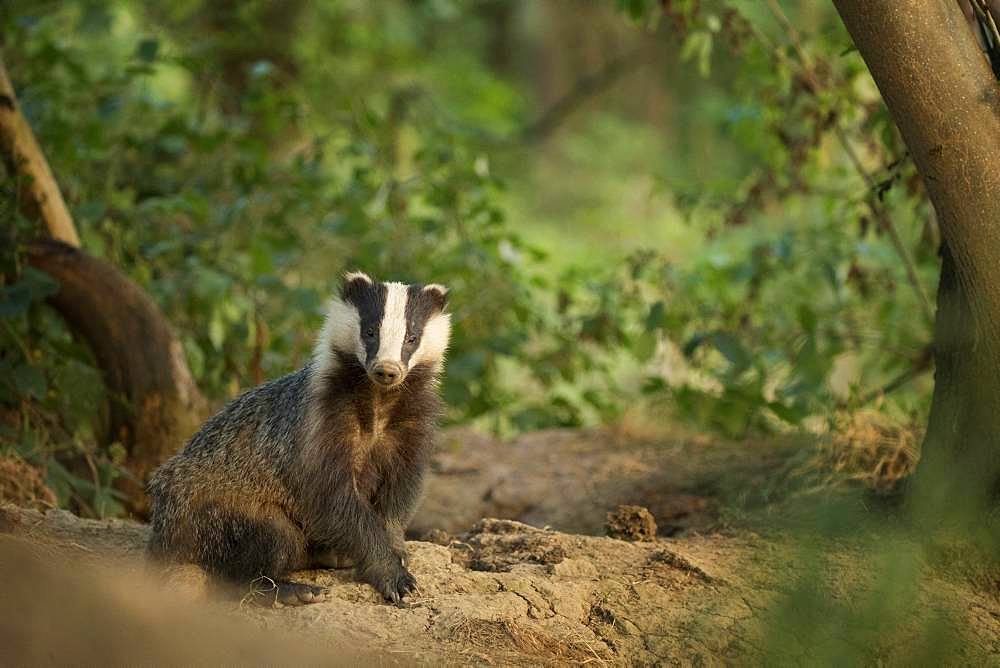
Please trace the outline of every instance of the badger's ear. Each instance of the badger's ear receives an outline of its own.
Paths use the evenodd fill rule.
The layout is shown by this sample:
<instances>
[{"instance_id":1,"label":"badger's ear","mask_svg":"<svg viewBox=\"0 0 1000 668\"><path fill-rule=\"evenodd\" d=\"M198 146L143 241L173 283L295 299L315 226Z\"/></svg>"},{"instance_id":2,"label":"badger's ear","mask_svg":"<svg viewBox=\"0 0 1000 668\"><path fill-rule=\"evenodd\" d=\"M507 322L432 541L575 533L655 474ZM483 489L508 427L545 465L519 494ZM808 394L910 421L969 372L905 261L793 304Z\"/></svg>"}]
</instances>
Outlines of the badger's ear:
<instances>
[{"instance_id":1,"label":"badger's ear","mask_svg":"<svg viewBox=\"0 0 1000 668\"><path fill-rule=\"evenodd\" d=\"M422 287L422 293L430 300L438 312L443 312L448 304L448 290L445 286L438 284L429 284Z\"/></svg>"},{"instance_id":2,"label":"badger's ear","mask_svg":"<svg viewBox=\"0 0 1000 668\"><path fill-rule=\"evenodd\" d=\"M342 298L349 300L352 294L355 295L361 291L373 285L373 281L371 277L365 273L356 271L344 273L340 291Z\"/></svg>"}]
</instances>

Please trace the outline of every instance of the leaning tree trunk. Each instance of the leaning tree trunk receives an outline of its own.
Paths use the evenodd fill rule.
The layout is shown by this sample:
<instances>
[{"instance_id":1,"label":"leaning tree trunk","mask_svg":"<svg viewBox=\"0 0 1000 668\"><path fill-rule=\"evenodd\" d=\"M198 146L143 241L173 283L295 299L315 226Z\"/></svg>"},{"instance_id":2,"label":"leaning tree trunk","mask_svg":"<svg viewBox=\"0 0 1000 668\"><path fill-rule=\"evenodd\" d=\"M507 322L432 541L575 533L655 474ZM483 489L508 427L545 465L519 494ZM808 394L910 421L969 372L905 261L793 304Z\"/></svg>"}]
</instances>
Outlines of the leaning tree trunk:
<instances>
[{"instance_id":1,"label":"leaning tree trunk","mask_svg":"<svg viewBox=\"0 0 1000 668\"><path fill-rule=\"evenodd\" d=\"M112 265L61 242L40 240L28 246L27 257L30 264L55 278L60 290L48 300L70 327L88 343L102 371L109 397L110 439L124 445L129 454L124 466L134 478L120 481L133 511L142 516L145 510L143 487L150 472L168 456L176 451L204 416L205 404L188 369L180 342L157 306L142 289ZM76 388L86 393L89 388Z\"/></svg>"},{"instance_id":2,"label":"leaning tree trunk","mask_svg":"<svg viewBox=\"0 0 1000 668\"><path fill-rule=\"evenodd\" d=\"M28 263L56 278L61 288L49 301L72 330L89 344L102 371L110 400L108 440L124 444L128 455L124 466L131 476L120 480L118 486L125 494L131 511L142 516L146 508L144 482L154 467L180 446L204 415L206 407L188 369L180 344L158 306L119 269L78 249L79 241L73 221L44 155L26 119L22 115L4 65L0 59L0 156L22 186L20 200L24 216L41 221L52 240L35 242L27 248ZM88 392L90 388L75 388L75 392Z\"/></svg>"},{"instance_id":3,"label":"leaning tree trunk","mask_svg":"<svg viewBox=\"0 0 1000 668\"><path fill-rule=\"evenodd\" d=\"M1000 477L1000 88L956 0L835 0L835 5L868 66L922 176L939 221L944 242L935 339L936 383L921 461L911 489L918 508L951 511L956 518L974 519L993 501Z\"/></svg>"}]
</instances>

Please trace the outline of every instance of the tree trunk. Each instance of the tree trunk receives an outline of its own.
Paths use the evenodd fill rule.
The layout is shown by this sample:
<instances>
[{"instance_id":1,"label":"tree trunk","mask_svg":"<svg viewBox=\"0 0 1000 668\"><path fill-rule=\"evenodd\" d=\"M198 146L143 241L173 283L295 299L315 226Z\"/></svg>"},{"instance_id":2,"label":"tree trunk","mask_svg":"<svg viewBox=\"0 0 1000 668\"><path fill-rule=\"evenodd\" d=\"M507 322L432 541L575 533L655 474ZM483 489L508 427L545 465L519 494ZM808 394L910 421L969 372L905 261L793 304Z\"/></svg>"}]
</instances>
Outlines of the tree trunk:
<instances>
[{"instance_id":1,"label":"tree trunk","mask_svg":"<svg viewBox=\"0 0 1000 668\"><path fill-rule=\"evenodd\" d=\"M922 176L939 221L944 242L935 339L936 382L922 459L910 490L918 509L946 512L954 519L977 520L992 501L1000 478L1000 88L956 0L835 0L835 5L870 70Z\"/></svg>"},{"instance_id":2,"label":"tree trunk","mask_svg":"<svg viewBox=\"0 0 1000 668\"><path fill-rule=\"evenodd\" d=\"M476 10L486 26L487 32L485 48L486 61L495 72L503 76L510 75L512 68L512 57L516 50L514 43L514 20L519 9L519 3L512 0L488 0L476 6Z\"/></svg>"},{"instance_id":3,"label":"tree trunk","mask_svg":"<svg viewBox=\"0 0 1000 668\"><path fill-rule=\"evenodd\" d=\"M167 457L179 449L185 437L191 434L205 415L205 403L188 370L180 343L157 306L142 289L113 266L66 244L54 241L39 241L30 245L27 253L28 263L57 279L60 289L49 301L73 330L87 341L103 373L109 396L110 440L122 443L129 454L125 466L135 479L120 480L120 488L128 497L132 511L142 516L146 509L143 487L150 472ZM88 388L76 388L85 393Z\"/></svg>"},{"instance_id":4,"label":"tree trunk","mask_svg":"<svg viewBox=\"0 0 1000 668\"><path fill-rule=\"evenodd\" d=\"M74 224L55 179L29 125L19 109L13 87L2 60L0 60L0 153L8 164L9 173L18 175L19 193L22 210L28 218L43 220L51 237L78 248L80 243Z\"/></svg>"},{"instance_id":5,"label":"tree trunk","mask_svg":"<svg viewBox=\"0 0 1000 668\"><path fill-rule=\"evenodd\" d=\"M132 511L142 516L146 509L144 487L147 476L161 461L178 449L206 414L206 405L189 372L180 343L157 305L122 272L107 263L78 250L79 241L74 224L43 153L27 121L20 112L12 84L0 60L0 154L24 187L22 202L25 215L40 220L54 241L38 241L27 247L27 262L55 278L61 286L50 302L74 332L88 342L103 373L109 396L110 440L122 443L129 454L125 466L133 476L119 481L119 488L125 493Z\"/></svg>"}]
</instances>

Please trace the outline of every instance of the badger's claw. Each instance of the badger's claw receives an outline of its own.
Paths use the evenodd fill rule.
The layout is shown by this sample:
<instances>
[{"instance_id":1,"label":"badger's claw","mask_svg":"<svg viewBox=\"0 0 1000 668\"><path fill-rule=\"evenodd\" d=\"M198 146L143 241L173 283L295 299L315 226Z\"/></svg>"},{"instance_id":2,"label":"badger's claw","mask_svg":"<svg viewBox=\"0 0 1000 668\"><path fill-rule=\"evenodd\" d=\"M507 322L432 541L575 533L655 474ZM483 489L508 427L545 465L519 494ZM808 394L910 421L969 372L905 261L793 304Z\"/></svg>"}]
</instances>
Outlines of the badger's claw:
<instances>
[{"instance_id":1,"label":"badger's claw","mask_svg":"<svg viewBox=\"0 0 1000 668\"><path fill-rule=\"evenodd\" d=\"M416 589L416 579L408 570L404 569L401 577L397 582L397 587L399 591L401 591L404 596L413 593Z\"/></svg>"},{"instance_id":2,"label":"badger's claw","mask_svg":"<svg viewBox=\"0 0 1000 668\"><path fill-rule=\"evenodd\" d=\"M395 605L400 605L404 597L415 591L416 587L416 581L413 575L400 564L393 563L391 567L386 569L374 569L369 571L364 579L368 582L383 596L385 600Z\"/></svg>"}]
</instances>

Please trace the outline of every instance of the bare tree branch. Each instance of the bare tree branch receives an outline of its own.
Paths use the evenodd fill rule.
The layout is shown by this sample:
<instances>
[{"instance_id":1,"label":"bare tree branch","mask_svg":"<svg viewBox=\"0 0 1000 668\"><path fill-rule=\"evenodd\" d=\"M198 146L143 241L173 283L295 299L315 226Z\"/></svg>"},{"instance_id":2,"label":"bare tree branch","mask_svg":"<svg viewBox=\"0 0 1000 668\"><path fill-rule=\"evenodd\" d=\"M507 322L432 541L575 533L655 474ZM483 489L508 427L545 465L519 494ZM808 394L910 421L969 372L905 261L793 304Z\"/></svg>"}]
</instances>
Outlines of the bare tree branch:
<instances>
[{"instance_id":1,"label":"bare tree branch","mask_svg":"<svg viewBox=\"0 0 1000 668\"><path fill-rule=\"evenodd\" d=\"M911 366L901 372L882 386L866 393L856 402L858 407L866 405L900 388L933 368L933 348L928 345L913 362Z\"/></svg>"},{"instance_id":2,"label":"bare tree branch","mask_svg":"<svg viewBox=\"0 0 1000 668\"><path fill-rule=\"evenodd\" d=\"M532 122L522 128L517 134L516 139L523 143L529 143L546 140L565 120L590 99L608 90L625 75L635 70L643 61L644 49L639 48L611 60L602 66L598 71L585 75L577 80L567 93L548 108Z\"/></svg>"}]
</instances>

